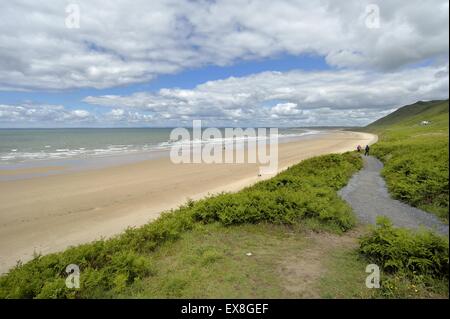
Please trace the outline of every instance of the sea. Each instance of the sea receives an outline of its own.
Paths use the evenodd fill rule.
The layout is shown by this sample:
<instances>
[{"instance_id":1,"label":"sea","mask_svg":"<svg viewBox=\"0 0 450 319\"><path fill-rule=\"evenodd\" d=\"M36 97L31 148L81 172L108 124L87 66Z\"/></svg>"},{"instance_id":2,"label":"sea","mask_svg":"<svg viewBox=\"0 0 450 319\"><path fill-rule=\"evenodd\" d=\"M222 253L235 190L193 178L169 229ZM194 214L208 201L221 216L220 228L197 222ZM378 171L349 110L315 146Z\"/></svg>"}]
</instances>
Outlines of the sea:
<instances>
[{"instance_id":1,"label":"sea","mask_svg":"<svg viewBox=\"0 0 450 319\"><path fill-rule=\"evenodd\" d=\"M0 170L9 170L34 167L55 166L71 167L72 169L83 168L96 168L109 165L120 164L161 157L168 153L171 147L177 143L219 143L225 145L233 143L233 139L225 138L225 128L219 129L223 137L195 140L191 128L187 129L191 136L186 139L171 140L170 136L173 128L59 128L51 129L44 128L40 129L0 129ZM326 129L316 128L278 128L278 141L281 143L309 137L326 132ZM11 176L4 176L0 179L11 179ZM265 133L269 134L269 128ZM250 138L242 137L247 140Z\"/></svg>"}]
</instances>

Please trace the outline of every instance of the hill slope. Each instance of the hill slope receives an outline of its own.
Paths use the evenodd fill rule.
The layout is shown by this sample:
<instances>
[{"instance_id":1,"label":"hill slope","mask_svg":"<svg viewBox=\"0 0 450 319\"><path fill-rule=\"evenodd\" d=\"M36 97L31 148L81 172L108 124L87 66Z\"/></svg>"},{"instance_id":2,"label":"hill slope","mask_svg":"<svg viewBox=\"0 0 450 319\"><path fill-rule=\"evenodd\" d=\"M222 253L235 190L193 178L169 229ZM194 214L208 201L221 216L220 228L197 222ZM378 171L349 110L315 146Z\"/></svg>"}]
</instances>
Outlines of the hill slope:
<instances>
[{"instance_id":1,"label":"hill slope","mask_svg":"<svg viewBox=\"0 0 450 319\"><path fill-rule=\"evenodd\" d=\"M395 125L409 125L420 124L421 121L428 121L433 122L434 119L440 121L447 119L447 124L448 122L449 105L448 100L444 101L440 100L438 101L430 101L426 102L420 101L413 104L402 107L390 114L370 124L365 128L370 129L375 129Z\"/></svg>"},{"instance_id":2,"label":"hill slope","mask_svg":"<svg viewBox=\"0 0 450 319\"><path fill-rule=\"evenodd\" d=\"M448 138L449 132L449 101L441 101L419 102L401 108L387 116L367 126L364 130L379 134L379 142L373 148L373 153L383 161L385 165L382 173L386 180L389 189L393 197L425 210L436 214L448 222L449 208L448 158L449 150ZM429 125L422 125L421 121L428 121Z\"/></svg>"}]
</instances>

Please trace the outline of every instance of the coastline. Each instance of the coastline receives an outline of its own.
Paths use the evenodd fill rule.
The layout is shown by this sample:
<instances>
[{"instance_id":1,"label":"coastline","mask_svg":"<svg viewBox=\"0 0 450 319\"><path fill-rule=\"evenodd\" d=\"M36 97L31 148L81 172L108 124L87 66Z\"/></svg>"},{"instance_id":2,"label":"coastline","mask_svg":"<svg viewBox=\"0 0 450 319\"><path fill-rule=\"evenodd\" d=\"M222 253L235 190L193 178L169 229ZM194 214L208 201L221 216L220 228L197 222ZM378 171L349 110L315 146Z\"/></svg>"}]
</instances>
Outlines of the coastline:
<instances>
[{"instance_id":1,"label":"coastline","mask_svg":"<svg viewBox=\"0 0 450 319\"><path fill-rule=\"evenodd\" d=\"M161 212L178 206L186 202L187 198L199 199L207 195L224 191L233 192L270 176L258 177L258 164L193 164L173 165L167 157L129 164L86 171L52 175L28 179L0 182L0 272L5 272L19 260L26 261L30 260L34 252L45 254L59 251L71 246L118 234L128 227L139 226L157 218ZM345 131L335 131L318 136L314 138L279 144L279 171L310 157L331 153L337 153L353 150L357 144L375 143L377 137L373 134Z\"/></svg>"},{"instance_id":2,"label":"coastline","mask_svg":"<svg viewBox=\"0 0 450 319\"><path fill-rule=\"evenodd\" d=\"M42 145L47 143L42 135L39 136L40 140L29 144L17 146L13 149L9 146L3 146L3 153L0 151L0 181L7 181L32 178L64 173L70 173L88 170L102 169L108 167L121 166L165 157L169 157L171 148L184 145L183 141L172 141L168 140L170 132L166 131L164 136L153 137L153 142L144 144L143 140L135 141L136 137L124 135L132 140L127 142L136 144L127 144L122 135L111 136L109 142L95 142L95 146L91 143L89 148L82 147L80 136L74 133L67 133L65 139L76 138L77 142L72 141L72 146L66 144L53 146L47 144L43 150ZM322 130L300 129L301 133L292 129L278 134L278 143L281 144L305 139L314 138L318 135L336 130ZM226 137L213 142L202 142L203 146L221 145L230 146L231 139ZM120 142L125 144L112 144L115 137L120 138ZM98 130L103 133L101 129L96 129L96 133L93 133L92 139L98 138ZM198 139L194 143L195 147L199 146ZM152 131L142 133L153 135ZM111 132L111 134L121 133L119 128L119 132ZM54 140L52 144L58 144Z\"/></svg>"}]
</instances>

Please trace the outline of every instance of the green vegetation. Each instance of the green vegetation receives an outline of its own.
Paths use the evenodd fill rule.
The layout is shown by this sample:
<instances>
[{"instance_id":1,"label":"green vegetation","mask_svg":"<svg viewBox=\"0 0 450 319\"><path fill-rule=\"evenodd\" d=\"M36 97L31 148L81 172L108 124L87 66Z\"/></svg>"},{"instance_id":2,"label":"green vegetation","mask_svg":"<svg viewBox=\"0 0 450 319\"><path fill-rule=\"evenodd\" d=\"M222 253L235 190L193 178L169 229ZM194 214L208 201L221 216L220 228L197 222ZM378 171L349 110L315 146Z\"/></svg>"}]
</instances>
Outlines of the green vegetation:
<instances>
[{"instance_id":1,"label":"green vegetation","mask_svg":"<svg viewBox=\"0 0 450 319\"><path fill-rule=\"evenodd\" d=\"M302 251L308 243L300 227L268 224L268 223L238 225L225 227L218 223L197 226L195 230L185 233L181 239L172 244L165 244L154 253L154 265L158 272L153 276L148 277L131 286L120 294L125 297L133 296L139 298L297 298L302 296L298 293L286 290L280 277L282 273L278 263L294 252ZM251 256L246 255L251 252Z\"/></svg>"},{"instance_id":2,"label":"green vegetation","mask_svg":"<svg viewBox=\"0 0 450 319\"><path fill-rule=\"evenodd\" d=\"M361 159L353 154L348 154L343 157L338 155L331 155L314 158L303 162L286 170L270 180L261 182L240 192L233 194L225 194L197 202L195 209L194 218L199 221L206 222L219 221L224 225L247 223L256 223L262 221L277 223L293 224L300 219L315 219L337 230L345 231L351 228L356 222L350 208L337 196L336 191L343 187L353 173L361 168Z\"/></svg>"},{"instance_id":3,"label":"green vegetation","mask_svg":"<svg viewBox=\"0 0 450 319\"><path fill-rule=\"evenodd\" d=\"M384 162L385 166L382 172L392 196L411 205L436 214L448 223L449 207L449 163L448 159L449 153L448 135L449 131L449 106L448 101L442 101L420 102L400 109L384 118L373 123L366 128L367 131L374 132L379 135L379 142L373 146L373 154L378 157ZM428 121L428 125L423 125L421 121Z\"/></svg>"},{"instance_id":4,"label":"green vegetation","mask_svg":"<svg viewBox=\"0 0 450 319\"><path fill-rule=\"evenodd\" d=\"M383 280L381 284L380 295L384 297L425 297L448 294L449 264L449 244L447 240L429 231L414 232L403 228L394 228L388 219L381 217L377 220L377 227L372 229L370 233L361 238L359 252L363 256L371 263L379 265L384 273Z\"/></svg>"},{"instance_id":5,"label":"green vegetation","mask_svg":"<svg viewBox=\"0 0 450 319\"><path fill-rule=\"evenodd\" d=\"M351 175L362 167L361 159L352 152L341 155L327 155L307 160L286 170L270 180L263 181L234 194L223 194L188 204L176 210L163 214L159 219L140 228L127 230L124 234L109 240L103 240L71 248L61 253L39 256L24 265L19 264L6 275L0 278L0 298L84 298L115 297L144 282L152 282L152 278L162 273L158 256L163 246L172 244L190 232L194 232L212 223L222 227L247 223L264 223L268 222L280 225L306 225L310 228L331 230L337 232L345 231L354 225L355 219L350 209L338 196L336 191L345 185ZM66 274L65 269L68 264L78 264L82 274L80 281L81 287L76 290L66 288L65 283ZM222 258L223 252L216 249L207 250L200 253L200 265L207 267L211 263ZM179 295L187 279L180 278L169 281L168 292L173 291L172 296ZM233 279L236 284L241 280L237 277Z\"/></svg>"}]
</instances>

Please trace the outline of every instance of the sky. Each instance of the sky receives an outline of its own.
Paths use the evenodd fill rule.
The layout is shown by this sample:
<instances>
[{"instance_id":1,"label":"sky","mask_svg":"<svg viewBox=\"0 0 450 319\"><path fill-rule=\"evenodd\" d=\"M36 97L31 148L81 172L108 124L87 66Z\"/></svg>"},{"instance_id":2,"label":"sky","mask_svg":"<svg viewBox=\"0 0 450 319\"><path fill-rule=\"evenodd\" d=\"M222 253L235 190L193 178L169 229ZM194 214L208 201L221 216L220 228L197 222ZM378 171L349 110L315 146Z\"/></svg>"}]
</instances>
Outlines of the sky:
<instances>
[{"instance_id":1,"label":"sky","mask_svg":"<svg viewBox=\"0 0 450 319\"><path fill-rule=\"evenodd\" d=\"M401 106L421 100L447 99L449 94L449 1L433 0L429 1L319 0L306 1L288 0L271 1L267 0L162 0L56 1L11 0L3 3L0 13L0 128L27 127L160 127L190 126L193 120L202 120L207 126L364 126Z\"/></svg>"}]
</instances>

